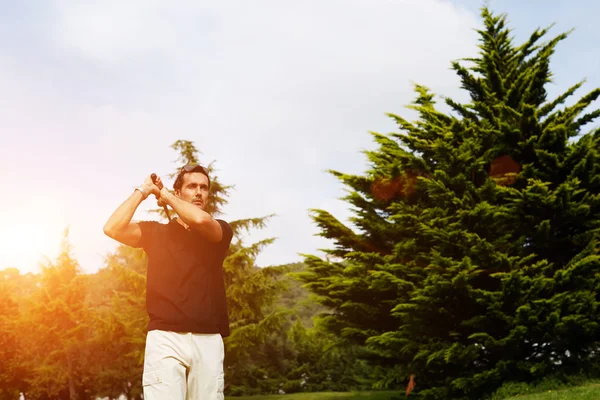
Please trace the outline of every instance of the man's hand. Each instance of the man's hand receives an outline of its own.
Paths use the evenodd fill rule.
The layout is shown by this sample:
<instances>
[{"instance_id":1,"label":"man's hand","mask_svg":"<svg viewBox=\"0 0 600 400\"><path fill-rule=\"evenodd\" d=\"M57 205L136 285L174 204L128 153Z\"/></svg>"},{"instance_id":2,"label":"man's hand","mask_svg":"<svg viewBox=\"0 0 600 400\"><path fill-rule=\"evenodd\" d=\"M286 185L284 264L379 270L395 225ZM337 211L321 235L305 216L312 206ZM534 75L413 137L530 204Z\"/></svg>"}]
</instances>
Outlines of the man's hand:
<instances>
[{"instance_id":1,"label":"man's hand","mask_svg":"<svg viewBox=\"0 0 600 400\"><path fill-rule=\"evenodd\" d=\"M167 203L163 196L161 196L161 194L165 189L168 193L168 190L164 188L161 178L155 175L155 179L153 182L154 186L158 189L158 193L154 193L157 200L157 204L159 207L163 207L167 205ZM151 182L152 180L152 174L151 176Z\"/></svg>"},{"instance_id":2,"label":"man's hand","mask_svg":"<svg viewBox=\"0 0 600 400\"><path fill-rule=\"evenodd\" d=\"M167 203L163 196L161 196L157 198L157 204L159 207L163 207L167 205ZM167 189L162 189L161 191L162 193L162 190L166 190Z\"/></svg>"},{"instance_id":3,"label":"man's hand","mask_svg":"<svg viewBox=\"0 0 600 400\"><path fill-rule=\"evenodd\" d=\"M148 196L153 193L158 200L160 196L160 190L158 184L162 185L162 182L161 182L159 177L156 178L157 183L155 184L152 179L150 175L145 179L145 180L142 186L142 187L148 194Z\"/></svg>"},{"instance_id":4,"label":"man's hand","mask_svg":"<svg viewBox=\"0 0 600 400\"><path fill-rule=\"evenodd\" d=\"M142 237L141 229L138 223L130 222L139 204L151 194L154 194L157 198L160 197L160 191L158 187L152 180L151 176L148 176L142 185L138 186L139 190L135 190L113 213L106 222L103 230L106 235L118 241L122 244L135 247L139 245ZM138 192L141 193L142 199Z\"/></svg>"}]
</instances>

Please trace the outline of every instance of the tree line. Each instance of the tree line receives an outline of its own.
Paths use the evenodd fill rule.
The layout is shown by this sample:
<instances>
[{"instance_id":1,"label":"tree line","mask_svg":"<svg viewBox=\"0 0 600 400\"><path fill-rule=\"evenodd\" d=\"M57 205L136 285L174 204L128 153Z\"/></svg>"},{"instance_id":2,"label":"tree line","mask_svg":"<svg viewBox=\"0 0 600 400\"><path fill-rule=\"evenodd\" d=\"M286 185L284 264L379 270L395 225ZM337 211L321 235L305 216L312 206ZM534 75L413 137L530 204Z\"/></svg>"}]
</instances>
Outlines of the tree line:
<instances>
[{"instance_id":1,"label":"tree line","mask_svg":"<svg viewBox=\"0 0 600 400\"><path fill-rule=\"evenodd\" d=\"M600 130L590 126L600 114L600 110L586 111L600 95L598 88L574 100L573 95L585 82L575 82L566 92L550 99L546 89L552 78L550 62L556 48L569 34L563 33L542 42L550 29L536 29L523 44L515 44L504 15L496 15L484 6L478 55L451 64L470 100L464 104L443 97L444 112L427 86L416 85L412 108L418 116L411 122L396 114L388 114L398 125L399 133L372 135L379 148L365 152L370 167L361 176L330 170L349 189L345 200L354 213L348 225L325 210L314 210L312 215L321 235L332 241L325 257L305 254L303 263L259 268L255 257L272 239L246 245L239 238L242 230L263 228L270 216L231 222L235 235L224 268L233 333L226 341L226 391L227 395L359 389L402 389L412 374L417 384L412 394L423 399L483 399L510 383L533 383L549 377L564 379L574 375L599 376L600 243ZM0 297L0 395L10 400L23 391L28 399L87 399L96 396L139 398L145 334L145 254L122 245L106 257L106 266L93 275L82 275L65 239L61 255L38 274L19 275L15 269L2 271ZM229 188L215 178L212 190L212 210L217 214L226 203ZM190 140L173 144L182 162L198 162L198 152Z\"/></svg>"},{"instance_id":2,"label":"tree line","mask_svg":"<svg viewBox=\"0 0 600 400\"><path fill-rule=\"evenodd\" d=\"M141 380L148 319L145 308L147 256L143 250L121 245L106 256L104 266L95 274L83 274L77 260L73 257L68 234L66 230L59 257L42 265L40 274L20 274L17 268L0 271L0 358L2 365L0 376L0 399L18 399L22 393L27 400L118 398L123 395L128 399L140 399L142 394ZM254 261L262 249L274 240L268 239L248 245L241 240L243 231L263 228L270 216L230 221L235 236L223 266L232 334L225 341L226 351L225 370L227 395L360 389L368 387L360 361L357 365L350 349L339 347L333 335L314 325L312 317L326 309L310 299L306 290L289 275L302 269L302 263L258 268ZM227 202L229 186L222 184L214 173L214 164L208 166L212 172L211 195L207 209L216 217ZM178 163L199 163L199 152L192 141L179 140L171 146L179 154ZM165 217L162 208L150 211Z\"/></svg>"}]
</instances>

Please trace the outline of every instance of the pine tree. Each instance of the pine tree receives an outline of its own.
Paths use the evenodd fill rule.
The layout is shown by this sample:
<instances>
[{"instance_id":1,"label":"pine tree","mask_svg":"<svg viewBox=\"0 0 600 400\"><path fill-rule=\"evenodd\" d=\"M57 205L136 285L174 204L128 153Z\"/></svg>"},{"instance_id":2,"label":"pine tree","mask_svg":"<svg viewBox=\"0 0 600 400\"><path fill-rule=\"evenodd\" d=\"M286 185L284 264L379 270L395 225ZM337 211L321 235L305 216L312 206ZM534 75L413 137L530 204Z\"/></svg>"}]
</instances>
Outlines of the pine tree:
<instances>
[{"instance_id":1,"label":"pine tree","mask_svg":"<svg viewBox=\"0 0 600 400\"><path fill-rule=\"evenodd\" d=\"M96 395L103 397L116 398L123 394L127 400L141 399L142 389L141 385L148 318L145 307L147 255L139 249L126 246L118 246L115 252L106 257L105 266L93 277L98 284L90 290L96 298L92 302L96 316L96 334L88 345L98 350L96 379L97 389Z\"/></svg>"},{"instance_id":2,"label":"pine tree","mask_svg":"<svg viewBox=\"0 0 600 400\"><path fill-rule=\"evenodd\" d=\"M273 266L269 267L257 267L255 260L262 249L273 242L272 238L265 239L249 245L245 244L242 235L252 229L262 229L273 215L262 217L228 221L233 231L233 239L223 266L227 301L231 330L231 336L225 339L226 353L226 384L228 391L246 381L244 375L252 368L254 356L258 345L264 342L269 334L280 327L288 312L282 309L269 309L284 288L277 278L285 272L285 268ZM221 207L227 204L228 192L234 187L221 184L215 172L214 163L209 163L207 167L211 177L210 200L206 210L216 218L222 214ZM171 147L180 153L177 162L179 167L188 164L200 164L199 152L192 141L178 140ZM176 177L178 170L170 176Z\"/></svg>"},{"instance_id":3,"label":"pine tree","mask_svg":"<svg viewBox=\"0 0 600 400\"><path fill-rule=\"evenodd\" d=\"M258 346L265 341L268 335L282 324L288 312L271 307L284 287L277 278L285 272L285 268L276 266L258 267L255 260L264 247L272 243L275 239L269 238L248 245L243 240L243 234L253 229L263 229L271 215L262 217L228 221L233 231L233 239L223 265L227 301L231 331L231 336L225 339L226 353L225 363L226 373L226 387L228 391L244 382L244 375L252 365ZM140 290L140 279L145 277L147 261L143 250L119 246L116 252L108 256L105 271L117 277L121 284L115 292L110 314L104 317L104 341L113 335L113 346L129 346L129 351L121 355L129 359L117 364L128 371L126 385L132 378L136 384L135 373L141 374L142 365L139 356L143 356L145 336L140 328L146 317L145 310L141 310L140 305L145 305L145 291ZM233 187L221 183L215 169L215 163L208 163L207 167L211 178L211 184L207 210L213 217L219 217L223 214L221 208L227 204L230 191ZM200 153L192 141L178 140L171 146L178 154L176 171L168 175L172 180L184 164L201 164ZM119 371L114 369L105 373L108 381L113 382L111 376L118 377ZM161 207L150 211L165 219L166 215ZM172 210L168 210L171 218L176 217Z\"/></svg>"},{"instance_id":4,"label":"pine tree","mask_svg":"<svg viewBox=\"0 0 600 400\"><path fill-rule=\"evenodd\" d=\"M91 320L90 312L85 302L86 295L84 278L81 274L79 265L72 255L66 230L57 261L42 265L40 288L25 300L24 309L19 322L23 366L29 371L27 399L46 398L66 398L73 400L84 398L89 394L89 382L91 378L88 367L93 362L91 354L86 351L86 341L89 333L88 324Z\"/></svg>"},{"instance_id":5,"label":"pine tree","mask_svg":"<svg viewBox=\"0 0 600 400\"><path fill-rule=\"evenodd\" d=\"M30 315L26 300L36 293L41 282L40 275L31 273L21 275L17 268L8 268L0 272L0 361L0 398L10 400L19 398L19 393L29 393L31 388L28 382L32 382L33 372L28 368L29 359L26 355L27 345L26 335L22 333L30 327L25 315Z\"/></svg>"},{"instance_id":6,"label":"pine tree","mask_svg":"<svg viewBox=\"0 0 600 400\"><path fill-rule=\"evenodd\" d=\"M15 294L16 293L15 286L19 284L20 276L19 272L16 268L7 269L0 272L0 386L0 398L10 400L17 400L21 391L26 389L25 383L26 371L21 361L22 352L19 345L19 333L18 324L20 312Z\"/></svg>"},{"instance_id":7,"label":"pine tree","mask_svg":"<svg viewBox=\"0 0 600 400\"><path fill-rule=\"evenodd\" d=\"M366 345L387 372L377 387L404 386L414 372L418 391L427 399L481 399L505 381L532 381L548 375L573 373L591 368L597 355L600 328L597 321L600 262L597 243L600 209L598 131L582 132L582 128L600 115L598 110L582 113L600 94L597 88L568 107L563 104L584 82L579 82L556 99L548 100L545 85L551 81L550 60L558 43L568 37L565 32L545 43L539 42L549 29L537 29L523 45L515 46L503 15L497 16L483 7L479 57L467 59L469 68L456 61L452 64L471 100L467 105L444 99L453 112L446 114L436 109L435 97L426 87L417 85L413 108L419 117L414 123L389 113L403 132L389 135L372 134L380 148L366 153L372 168L359 176L330 171L350 188L345 200L353 207L352 229L323 210L314 210L314 219L325 237L336 243L326 259L306 255L309 271L301 276L308 286L332 312L323 317L324 325L347 340Z\"/></svg>"}]
</instances>

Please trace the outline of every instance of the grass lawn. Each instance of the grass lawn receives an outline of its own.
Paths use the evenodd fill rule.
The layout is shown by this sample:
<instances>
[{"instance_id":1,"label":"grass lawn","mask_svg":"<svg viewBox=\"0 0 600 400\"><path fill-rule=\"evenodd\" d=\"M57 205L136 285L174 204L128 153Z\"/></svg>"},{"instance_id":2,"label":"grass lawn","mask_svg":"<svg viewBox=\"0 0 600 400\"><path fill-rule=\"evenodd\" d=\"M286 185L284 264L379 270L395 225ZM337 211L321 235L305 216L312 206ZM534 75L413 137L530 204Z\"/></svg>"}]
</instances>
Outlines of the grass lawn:
<instances>
[{"instance_id":1,"label":"grass lawn","mask_svg":"<svg viewBox=\"0 0 600 400\"><path fill-rule=\"evenodd\" d=\"M569 400L573 399L578 400L585 400L600 399L600 384L591 384L567 389L565 389L548 391L536 394L526 395L522 395L508 398L507 400Z\"/></svg>"},{"instance_id":2,"label":"grass lawn","mask_svg":"<svg viewBox=\"0 0 600 400\"><path fill-rule=\"evenodd\" d=\"M235 400L391 400L393 397L402 399L406 398L405 394L398 391L378 391L376 392L326 392L304 393L295 393L283 395L266 395L231 397L228 399Z\"/></svg>"},{"instance_id":3,"label":"grass lawn","mask_svg":"<svg viewBox=\"0 0 600 400\"><path fill-rule=\"evenodd\" d=\"M401 400L405 399L410 400L412 396L406 397L404 392L396 391L384 391L380 392L327 392L305 393L296 393L284 395L266 395L231 397L227 397L232 400ZM503 400L596 400L600 399L600 383L590 384L567 389L555 390L547 391L533 394L513 396Z\"/></svg>"}]
</instances>

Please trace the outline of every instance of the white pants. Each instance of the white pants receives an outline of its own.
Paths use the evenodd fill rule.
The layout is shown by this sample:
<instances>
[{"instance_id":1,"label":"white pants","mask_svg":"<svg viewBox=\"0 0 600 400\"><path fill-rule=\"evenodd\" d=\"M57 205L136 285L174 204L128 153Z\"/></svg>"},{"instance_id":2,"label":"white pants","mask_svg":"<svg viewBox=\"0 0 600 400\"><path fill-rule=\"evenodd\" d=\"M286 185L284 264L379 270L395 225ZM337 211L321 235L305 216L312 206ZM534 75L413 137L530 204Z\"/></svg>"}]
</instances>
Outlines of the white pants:
<instances>
[{"instance_id":1,"label":"white pants","mask_svg":"<svg viewBox=\"0 0 600 400\"><path fill-rule=\"evenodd\" d=\"M223 364L224 358L224 347L223 340L220 334L199 334L170 332L166 331L153 330L148 332L146 340L143 379L143 392L145 400L223 400L224 378Z\"/></svg>"}]
</instances>

